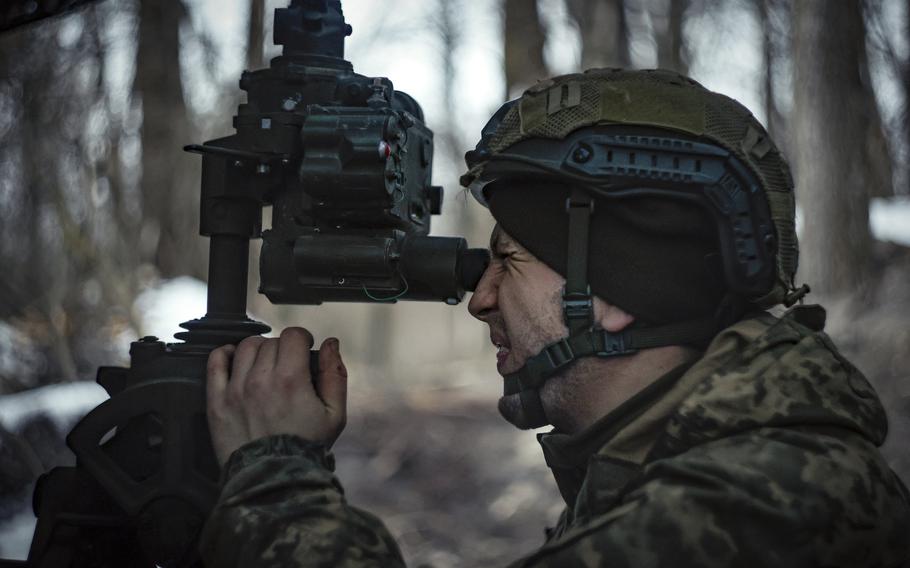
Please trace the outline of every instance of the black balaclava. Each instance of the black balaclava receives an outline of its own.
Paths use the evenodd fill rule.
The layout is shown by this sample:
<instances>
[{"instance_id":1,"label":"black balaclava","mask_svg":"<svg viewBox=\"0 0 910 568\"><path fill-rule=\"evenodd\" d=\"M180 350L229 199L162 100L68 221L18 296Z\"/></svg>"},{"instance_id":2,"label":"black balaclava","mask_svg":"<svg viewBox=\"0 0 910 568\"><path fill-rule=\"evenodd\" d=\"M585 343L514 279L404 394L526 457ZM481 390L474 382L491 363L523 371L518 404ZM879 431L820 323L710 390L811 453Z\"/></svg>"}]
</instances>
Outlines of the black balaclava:
<instances>
[{"instance_id":1,"label":"black balaclava","mask_svg":"<svg viewBox=\"0 0 910 568\"><path fill-rule=\"evenodd\" d=\"M593 294L635 316L643 324L671 323L713 316L724 294L725 288L717 242L716 225L704 210L695 205L680 201L645 197L610 199L600 197L595 199L589 241L588 280ZM568 217L565 206L570 190L565 184L510 180L497 183L486 190L491 212L501 227L533 254L564 277L567 269Z\"/></svg>"}]
</instances>

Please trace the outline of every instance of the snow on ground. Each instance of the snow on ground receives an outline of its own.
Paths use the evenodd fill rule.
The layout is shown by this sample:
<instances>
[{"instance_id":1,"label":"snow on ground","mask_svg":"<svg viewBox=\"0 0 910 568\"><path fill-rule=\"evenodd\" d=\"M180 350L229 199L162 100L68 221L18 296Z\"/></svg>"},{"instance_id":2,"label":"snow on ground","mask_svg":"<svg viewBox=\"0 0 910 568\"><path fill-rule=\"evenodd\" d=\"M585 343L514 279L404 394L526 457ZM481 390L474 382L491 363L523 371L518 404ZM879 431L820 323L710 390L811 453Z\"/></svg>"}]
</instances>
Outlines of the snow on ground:
<instances>
[{"instance_id":1,"label":"snow on ground","mask_svg":"<svg viewBox=\"0 0 910 568\"><path fill-rule=\"evenodd\" d=\"M102 387L92 382L69 382L50 385L10 395L0 397L0 425L11 432L21 432L30 422L43 418L51 419L58 432L65 433L79 419L109 397ZM11 559L24 559L27 555L36 521L28 499L16 504L19 498L7 494L0 496L8 510L17 510L21 512L0 521L0 558Z\"/></svg>"},{"instance_id":2,"label":"snow on ground","mask_svg":"<svg viewBox=\"0 0 910 568\"><path fill-rule=\"evenodd\" d=\"M24 508L22 512L0 524L0 558L11 560L26 560L36 524L36 518L30 508Z\"/></svg>"},{"instance_id":3,"label":"snow on ground","mask_svg":"<svg viewBox=\"0 0 910 568\"><path fill-rule=\"evenodd\" d=\"M896 198L894 199L873 199L870 208L870 224L875 238L884 241L890 241L910 247L910 198Z\"/></svg>"},{"instance_id":4,"label":"snow on ground","mask_svg":"<svg viewBox=\"0 0 910 568\"><path fill-rule=\"evenodd\" d=\"M134 302L133 309L142 325L141 335L153 335L166 342L172 342L174 333L181 331L179 324L188 320L201 317L206 314L207 300L207 286L203 281L187 276L182 276L169 280L161 281L158 285L142 292Z\"/></svg>"},{"instance_id":5,"label":"snow on ground","mask_svg":"<svg viewBox=\"0 0 910 568\"><path fill-rule=\"evenodd\" d=\"M8 430L15 431L32 419L42 415L50 418L58 428L66 428L109 397L102 387L92 381L54 384L10 395L0 397L0 424Z\"/></svg>"},{"instance_id":6,"label":"snow on ground","mask_svg":"<svg viewBox=\"0 0 910 568\"><path fill-rule=\"evenodd\" d=\"M910 246L910 198L902 197L896 197L891 199L875 198L871 200L869 211L870 228L874 238L881 241L888 241L905 246ZM803 213L801 208L797 206L796 217L796 228L798 235L802 236L803 224Z\"/></svg>"}]
</instances>

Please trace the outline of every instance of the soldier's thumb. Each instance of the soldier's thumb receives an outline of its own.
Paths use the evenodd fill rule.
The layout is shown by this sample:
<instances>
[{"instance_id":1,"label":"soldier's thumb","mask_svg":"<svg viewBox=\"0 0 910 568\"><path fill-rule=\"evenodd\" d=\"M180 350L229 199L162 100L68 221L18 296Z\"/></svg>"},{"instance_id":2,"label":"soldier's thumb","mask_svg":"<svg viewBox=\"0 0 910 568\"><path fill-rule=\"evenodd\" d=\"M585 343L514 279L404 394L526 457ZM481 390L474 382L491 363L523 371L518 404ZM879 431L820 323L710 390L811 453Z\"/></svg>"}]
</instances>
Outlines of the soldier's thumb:
<instances>
[{"instance_id":1,"label":"soldier's thumb","mask_svg":"<svg viewBox=\"0 0 910 568\"><path fill-rule=\"evenodd\" d=\"M316 388L319 396L330 410L343 416L346 410L347 376L347 370L341 358L338 338L328 338L322 344L319 351L319 371L316 380Z\"/></svg>"}]
</instances>

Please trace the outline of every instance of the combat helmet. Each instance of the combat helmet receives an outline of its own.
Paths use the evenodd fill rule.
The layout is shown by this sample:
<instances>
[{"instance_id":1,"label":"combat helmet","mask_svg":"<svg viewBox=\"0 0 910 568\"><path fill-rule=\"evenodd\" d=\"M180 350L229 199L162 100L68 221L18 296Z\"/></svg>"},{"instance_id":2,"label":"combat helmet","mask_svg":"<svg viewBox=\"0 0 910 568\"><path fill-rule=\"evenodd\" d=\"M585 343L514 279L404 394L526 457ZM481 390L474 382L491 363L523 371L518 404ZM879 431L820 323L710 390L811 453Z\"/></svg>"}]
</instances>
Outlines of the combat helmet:
<instances>
[{"instance_id":1,"label":"combat helmet","mask_svg":"<svg viewBox=\"0 0 910 568\"><path fill-rule=\"evenodd\" d=\"M610 357L630 354L644 348L706 341L748 309L793 303L808 291L793 287L798 258L793 183L788 166L763 127L743 105L728 97L711 91L686 76L667 70L594 69L542 81L499 109L484 128L478 145L465 156L469 170L460 179L480 203L490 208L491 194L508 183L518 194L522 183L549 181L568 189L563 208L566 225L563 306L569 337L548 346L505 379L505 394L521 393L522 406L532 426L547 424L538 391L544 382L584 356ZM726 292L712 316L652 325L638 325L616 334L593 328L593 306L589 272L590 228L598 223L597 207L642 198L688 203L705 212L719 245L718 263ZM538 251L518 238L534 254Z\"/></svg>"}]
</instances>

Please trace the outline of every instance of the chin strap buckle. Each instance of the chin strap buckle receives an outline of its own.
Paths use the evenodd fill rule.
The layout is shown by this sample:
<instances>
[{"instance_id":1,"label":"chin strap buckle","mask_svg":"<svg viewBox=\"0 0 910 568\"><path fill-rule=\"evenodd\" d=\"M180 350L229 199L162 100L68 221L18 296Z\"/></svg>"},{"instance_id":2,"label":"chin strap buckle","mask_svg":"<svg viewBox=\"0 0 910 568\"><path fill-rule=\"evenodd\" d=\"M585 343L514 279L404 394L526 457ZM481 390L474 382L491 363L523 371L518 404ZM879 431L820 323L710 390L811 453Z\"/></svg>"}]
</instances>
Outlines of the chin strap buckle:
<instances>
[{"instance_id":1,"label":"chin strap buckle","mask_svg":"<svg viewBox=\"0 0 910 568\"><path fill-rule=\"evenodd\" d=\"M562 307L567 327L573 331L580 329L590 329L593 325L593 301L590 290L588 285L586 293L572 292L564 292L562 303Z\"/></svg>"},{"instance_id":2,"label":"chin strap buckle","mask_svg":"<svg viewBox=\"0 0 910 568\"><path fill-rule=\"evenodd\" d=\"M638 349L631 346L631 338L626 332L614 333L602 330L593 333L594 353L597 357L608 357L632 354L636 353Z\"/></svg>"},{"instance_id":3,"label":"chin strap buckle","mask_svg":"<svg viewBox=\"0 0 910 568\"><path fill-rule=\"evenodd\" d=\"M543 349L546 354L551 368L547 370L552 374L556 372L575 359L575 355L572 348L567 339L563 339Z\"/></svg>"},{"instance_id":4,"label":"chin strap buckle","mask_svg":"<svg viewBox=\"0 0 910 568\"><path fill-rule=\"evenodd\" d=\"M518 372L514 374L514 386L508 388L520 390L537 389L548 379L571 364L578 357L569 340L565 338L545 347L541 352L527 360L524 367ZM511 380L507 377L507 383Z\"/></svg>"}]
</instances>

